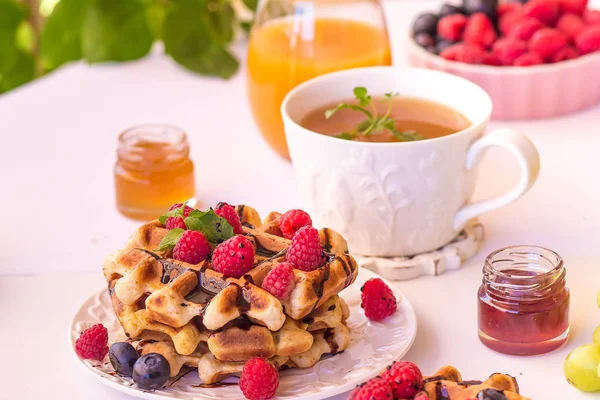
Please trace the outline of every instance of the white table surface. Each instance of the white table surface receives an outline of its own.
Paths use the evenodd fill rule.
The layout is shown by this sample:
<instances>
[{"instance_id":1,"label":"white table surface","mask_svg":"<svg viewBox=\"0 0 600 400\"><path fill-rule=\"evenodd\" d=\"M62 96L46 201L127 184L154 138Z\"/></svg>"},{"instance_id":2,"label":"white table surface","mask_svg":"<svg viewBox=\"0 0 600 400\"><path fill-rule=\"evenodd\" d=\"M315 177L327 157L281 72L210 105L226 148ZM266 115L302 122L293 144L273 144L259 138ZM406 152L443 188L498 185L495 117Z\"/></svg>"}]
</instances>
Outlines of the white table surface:
<instances>
[{"instance_id":1,"label":"white table surface","mask_svg":"<svg viewBox=\"0 0 600 400\"><path fill-rule=\"evenodd\" d=\"M88 296L105 285L99 268L103 256L121 246L138 224L122 217L114 208L113 167L117 134L125 128L143 122L170 122L188 131L196 170L198 197L206 207L221 201L252 204L262 212L299 207L291 165L274 154L261 139L246 104L243 71L230 81L202 78L186 72L158 53L139 61L120 65L88 66L82 63L72 64L40 80L0 97L0 135L3 152L0 156L0 207L3 219L0 234L0 373L4 382L0 399L131 399L90 379L74 362L67 346L67 329L73 313ZM570 387L563 378L562 366L565 355L576 346L591 341L591 335L600 318L595 299L600 282L600 105L569 117L540 121L504 123L494 122L491 127L515 127L528 135L539 149L542 162L541 174L533 190L518 202L482 217L488 235L483 249L460 271L397 284L416 308L419 325L417 340L406 358L417 363L427 375L446 363L457 366L467 379L483 379L493 372L509 373L517 377L523 394L537 400L593 399L600 395L583 394ZM490 251L510 244L538 244L554 249L565 257L572 296L572 337L563 350L537 357L510 357L488 350L477 339L476 291L480 283L482 260ZM482 164L476 197L483 197L503 191L515 183L519 172L507 153L491 150ZM388 0L385 4L396 64L405 65L403 41L410 22L417 12L440 2L425 0L400 1ZM227 159L218 159L217 154L227 154Z\"/></svg>"}]
</instances>

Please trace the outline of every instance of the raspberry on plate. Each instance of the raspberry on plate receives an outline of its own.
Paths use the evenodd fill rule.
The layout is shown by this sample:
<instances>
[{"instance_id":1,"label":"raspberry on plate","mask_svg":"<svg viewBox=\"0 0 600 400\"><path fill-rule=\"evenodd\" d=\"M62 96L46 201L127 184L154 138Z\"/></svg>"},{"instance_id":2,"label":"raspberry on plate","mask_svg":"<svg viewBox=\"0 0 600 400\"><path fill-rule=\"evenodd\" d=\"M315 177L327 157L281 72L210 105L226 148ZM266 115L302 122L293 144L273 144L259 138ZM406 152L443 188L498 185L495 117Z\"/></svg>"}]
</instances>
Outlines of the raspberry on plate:
<instances>
[{"instance_id":1,"label":"raspberry on plate","mask_svg":"<svg viewBox=\"0 0 600 400\"><path fill-rule=\"evenodd\" d=\"M289 293L293 290L295 285L293 267L290 263L285 262L279 264L268 273L262 283L262 288L281 300L285 300L289 297Z\"/></svg>"},{"instance_id":2,"label":"raspberry on plate","mask_svg":"<svg viewBox=\"0 0 600 400\"><path fill-rule=\"evenodd\" d=\"M573 14L582 15L587 8L588 0L558 0L560 14L573 13Z\"/></svg>"},{"instance_id":3,"label":"raspberry on plate","mask_svg":"<svg viewBox=\"0 0 600 400\"><path fill-rule=\"evenodd\" d=\"M188 206L189 205L185 205L183 212L183 216L186 217L193 211L193 208ZM180 203L175 203L177 204L173 204L169 209L169 211L179 208L184 204Z\"/></svg>"},{"instance_id":4,"label":"raspberry on plate","mask_svg":"<svg viewBox=\"0 0 600 400\"><path fill-rule=\"evenodd\" d=\"M484 13L476 13L471 16L468 21L464 30L463 37L464 42L479 46L485 48L490 48L497 38L495 29L492 23Z\"/></svg>"},{"instance_id":5,"label":"raspberry on plate","mask_svg":"<svg viewBox=\"0 0 600 400\"><path fill-rule=\"evenodd\" d=\"M600 24L600 11L587 9L583 14L583 18L586 24L591 25Z\"/></svg>"},{"instance_id":6,"label":"raspberry on plate","mask_svg":"<svg viewBox=\"0 0 600 400\"><path fill-rule=\"evenodd\" d=\"M104 359L109 350L107 345L108 341L108 333L106 328L101 324L96 324L84 331L76 341L75 346L76 353L82 358L100 361Z\"/></svg>"},{"instance_id":7,"label":"raspberry on plate","mask_svg":"<svg viewBox=\"0 0 600 400\"><path fill-rule=\"evenodd\" d=\"M186 226L183 218L181 217L168 217L165 222L165 227L170 230L173 229L178 228L186 230L188 226Z\"/></svg>"},{"instance_id":8,"label":"raspberry on plate","mask_svg":"<svg viewBox=\"0 0 600 400\"><path fill-rule=\"evenodd\" d=\"M544 63L544 61L541 57L541 56L536 53L530 52L529 52L520 56L515 60L513 65L523 67L528 66L539 65Z\"/></svg>"},{"instance_id":9,"label":"raspberry on plate","mask_svg":"<svg viewBox=\"0 0 600 400\"><path fill-rule=\"evenodd\" d=\"M554 63L569 60L574 59L579 57L579 53L572 47L571 46L567 46L556 53L553 57L552 62Z\"/></svg>"},{"instance_id":10,"label":"raspberry on plate","mask_svg":"<svg viewBox=\"0 0 600 400\"><path fill-rule=\"evenodd\" d=\"M308 213L302 210L298 209L290 210L283 214L279 222L279 227L285 238L292 239L297 230L305 226L312 226L312 221Z\"/></svg>"},{"instance_id":11,"label":"raspberry on plate","mask_svg":"<svg viewBox=\"0 0 600 400\"><path fill-rule=\"evenodd\" d=\"M410 399L423 389L423 379L421 371L414 363L406 361L402 361L400 362L395 362L384 370L380 375L383 378L389 383L392 388L394 398L401 399Z\"/></svg>"},{"instance_id":12,"label":"raspberry on plate","mask_svg":"<svg viewBox=\"0 0 600 400\"><path fill-rule=\"evenodd\" d=\"M526 17L516 22L509 30L507 36L513 38L525 41L529 40L535 32L544 27L544 25L538 20L534 18L530 17Z\"/></svg>"},{"instance_id":13,"label":"raspberry on plate","mask_svg":"<svg viewBox=\"0 0 600 400\"><path fill-rule=\"evenodd\" d=\"M533 17L539 20L543 23L547 25L553 26L559 16L559 6L557 0L531 0L525 4L523 10L524 14L528 16Z\"/></svg>"},{"instance_id":14,"label":"raspberry on plate","mask_svg":"<svg viewBox=\"0 0 600 400\"><path fill-rule=\"evenodd\" d=\"M361 308L363 308L366 316L369 320L376 321L381 321L395 313L397 309L397 301L391 289L379 278L372 278L365 283L361 289Z\"/></svg>"},{"instance_id":15,"label":"raspberry on plate","mask_svg":"<svg viewBox=\"0 0 600 400\"><path fill-rule=\"evenodd\" d=\"M378 376L378 377L373 378L357 387L355 390L350 393L348 400L394 400L391 387L386 380Z\"/></svg>"},{"instance_id":16,"label":"raspberry on plate","mask_svg":"<svg viewBox=\"0 0 600 400\"><path fill-rule=\"evenodd\" d=\"M254 262L254 247L252 242L244 236L237 235L216 246L212 256L213 268L227 277L232 277L239 278L252 269Z\"/></svg>"},{"instance_id":17,"label":"raspberry on plate","mask_svg":"<svg viewBox=\"0 0 600 400\"><path fill-rule=\"evenodd\" d=\"M484 55L483 61L482 59L482 64L486 65L495 66L501 66L502 64L501 60L494 54L489 52Z\"/></svg>"},{"instance_id":18,"label":"raspberry on plate","mask_svg":"<svg viewBox=\"0 0 600 400\"><path fill-rule=\"evenodd\" d=\"M544 28L539 30L533 35L528 44L530 51L537 53L546 61L551 61L553 56L561 49L567 46L567 41L565 35L556 29L550 28Z\"/></svg>"},{"instance_id":19,"label":"raspberry on plate","mask_svg":"<svg viewBox=\"0 0 600 400\"><path fill-rule=\"evenodd\" d=\"M440 19L437 26L439 36L452 41L457 41L461 39L468 20L467 17L461 14L454 14L446 16Z\"/></svg>"},{"instance_id":20,"label":"raspberry on plate","mask_svg":"<svg viewBox=\"0 0 600 400\"><path fill-rule=\"evenodd\" d=\"M499 20L498 26L500 31L504 36L508 35L513 26L514 26L527 17L521 12L510 12L501 17Z\"/></svg>"},{"instance_id":21,"label":"raspberry on plate","mask_svg":"<svg viewBox=\"0 0 600 400\"><path fill-rule=\"evenodd\" d=\"M600 50L600 25L593 25L588 27L577 36L575 40L576 46L579 53L583 55L591 53Z\"/></svg>"},{"instance_id":22,"label":"raspberry on plate","mask_svg":"<svg viewBox=\"0 0 600 400\"><path fill-rule=\"evenodd\" d=\"M239 387L246 398L252 400L262 400L269 399L275 396L276 391L279 384L279 376L277 371L270 363L259 357L248 360L243 366L239 382Z\"/></svg>"},{"instance_id":23,"label":"raspberry on plate","mask_svg":"<svg viewBox=\"0 0 600 400\"><path fill-rule=\"evenodd\" d=\"M207 259L211 253L212 247L210 243L202 233L197 231L186 230L179 239L173 250L173 258L191 264L197 264Z\"/></svg>"},{"instance_id":24,"label":"raspberry on plate","mask_svg":"<svg viewBox=\"0 0 600 400\"><path fill-rule=\"evenodd\" d=\"M508 66L513 65L515 60L520 56L528 51L528 46L526 42L518 39L512 38L502 38L494 43L492 50L495 55L500 59L503 65Z\"/></svg>"},{"instance_id":25,"label":"raspberry on plate","mask_svg":"<svg viewBox=\"0 0 600 400\"><path fill-rule=\"evenodd\" d=\"M564 14L559 20L556 25L556 29L563 33L571 42L574 42L575 37L585 29L586 25L584 21L580 16L573 14Z\"/></svg>"},{"instance_id":26,"label":"raspberry on plate","mask_svg":"<svg viewBox=\"0 0 600 400\"><path fill-rule=\"evenodd\" d=\"M474 45L466 43L459 43L445 49L440 55L443 58L450 61L456 61L465 63L470 64L481 64L485 57L485 51L481 47Z\"/></svg>"},{"instance_id":27,"label":"raspberry on plate","mask_svg":"<svg viewBox=\"0 0 600 400\"><path fill-rule=\"evenodd\" d=\"M516 2L512 2L510 3L503 3L498 5L497 10L498 17L502 18L501 17L511 12L522 12L523 5L520 3Z\"/></svg>"},{"instance_id":28,"label":"raspberry on plate","mask_svg":"<svg viewBox=\"0 0 600 400\"><path fill-rule=\"evenodd\" d=\"M306 226L299 229L294 236L288 249L286 255L286 260L293 265L294 268L308 272L315 270L324 264L325 260L324 252L320 240L318 230L310 226Z\"/></svg>"},{"instance_id":29,"label":"raspberry on plate","mask_svg":"<svg viewBox=\"0 0 600 400\"><path fill-rule=\"evenodd\" d=\"M234 207L224 202L221 202L217 204L214 212L228 221L228 223L232 226L234 234L242 234L244 233L240 219L240 218L236 211Z\"/></svg>"}]
</instances>

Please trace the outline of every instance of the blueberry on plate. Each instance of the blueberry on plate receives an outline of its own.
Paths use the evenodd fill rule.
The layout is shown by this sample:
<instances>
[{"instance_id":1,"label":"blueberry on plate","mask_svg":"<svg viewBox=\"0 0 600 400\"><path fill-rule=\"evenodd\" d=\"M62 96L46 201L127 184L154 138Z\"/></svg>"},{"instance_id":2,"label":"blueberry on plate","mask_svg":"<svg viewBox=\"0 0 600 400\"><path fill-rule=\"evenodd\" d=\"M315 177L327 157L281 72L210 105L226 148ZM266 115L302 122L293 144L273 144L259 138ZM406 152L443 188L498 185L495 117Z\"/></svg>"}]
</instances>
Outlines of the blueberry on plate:
<instances>
[{"instance_id":1,"label":"blueberry on plate","mask_svg":"<svg viewBox=\"0 0 600 400\"><path fill-rule=\"evenodd\" d=\"M413 24L413 34L423 33L427 33L431 35L435 35L437 31L438 16L432 13L425 13L418 16L415 20Z\"/></svg>"},{"instance_id":2,"label":"blueberry on plate","mask_svg":"<svg viewBox=\"0 0 600 400\"><path fill-rule=\"evenodd\" d=\"M498 0L463 0L463 7L465 11L469 15L476 13L481 12L487 15L492 21L496 21L497 17Z\"/></svg>"},{"instance_id":3,"label":"blueberry on plate","mask_svg":"<svg viewBox=\"0 0 600 400\"><path fill-rule=\"evenodd\" d=\"M440 19L446 16L456 14L464 14L465 12L463 8L462 7L449 4L445 3L447 4L442 5L441 9L440 10Z\"/></svg>"},{"instance_id":4,"label":"blueberry on plate","mask_svg":"<svg viewBox=\"0 0 600 400\"><path fill-rule=\"evenodd\" d=\"M479 392L476 398L478 400L508 400L508 399L504 393L505 392L498 390L489 388L483 390Z\"/></svg>"},{"instance_id":5,"label":"blueberry on plate","mask_svg":"<svg viewBox=\"0 0 600 400\"><path fill-rule=\"evenodd\" d=\"M445 39L439 39L436 45L436 50L437 54L440 54L443 50L456 44L457 42L452 41Z\"/></svg>"},{"instance_id":6,"label":"blueberry on plate","mask_svg":"<svg viewBox=\"0 0 600 400\"><path fill-rule=\"evenodd\" d=\"M429 34L427 33L417 33L414 38L417 44L418 44L422 47L426 48L428 47L435 46L436 42L434 38Z\"/></svg>"},{"instance_id":7,"label":"blueberry on plate","mask_svg":"<svg viewBox=\"0 0 600 400\"><path fill-rule=\"evenodd\" d=\"M170 367L168 362L164 356L156 353L149 353L139 358L135 363L133 369L133 380L139 388L146 390L153 390L162 388L168 379L170 372Z\"/></svg>"},{"instance_id":8,"label":"blueberry on plate","mask_svg":"<svg viewBox=\"0 0 600 400\"><path fill-rule=\"evenodd\" d=\"M118 375L126 377L131 377L133 372L134 363L139 359L139 354L132 345L126 342L118 342L111 345L109 351L109 358L112 365Z\"/></svg>"}]
</instances>

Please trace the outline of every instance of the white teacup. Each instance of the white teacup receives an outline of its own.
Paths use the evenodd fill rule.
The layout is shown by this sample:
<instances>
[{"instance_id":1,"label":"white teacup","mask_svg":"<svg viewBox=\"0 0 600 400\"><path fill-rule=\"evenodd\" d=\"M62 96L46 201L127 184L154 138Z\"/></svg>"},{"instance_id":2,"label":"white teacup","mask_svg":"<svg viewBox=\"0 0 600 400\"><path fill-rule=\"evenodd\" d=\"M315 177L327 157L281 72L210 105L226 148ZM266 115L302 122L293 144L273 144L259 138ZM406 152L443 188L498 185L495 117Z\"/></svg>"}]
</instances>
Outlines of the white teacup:
<instances>
[{"instance_id":1,"label":"white teacup","mask_svg":"<svg viewBox=\"0 0 600 400\"><path fill-rule=\"evenodd\" d=\"M511 129L500 129L483 136L492 111L492 100L480 87L464 79L442 72L416 68L373 67L341 71L321 76L299 85L286 96L281 108L288 145L302 199L316 226L327 226L339 231L348 241L351 252L363 255L390 256L408 256L437 249L455 238L471 218L504 206L523 196L534 183L539 173L539 157L535 147L525 136ZM308 113L321 106L347 100L356 86L365 86L373 97L392 91L404 96L429 100L444 104L459 112L473 122L469 128L451 135L421 141L393 143L376 143L349 141L318 134L302 127L299 123ZM487 147L498 146L511 150L522 168L522 176L518 185L501 196L477 202L470 202L477 176L476 167Z\"/></svg>"}]
</instances>

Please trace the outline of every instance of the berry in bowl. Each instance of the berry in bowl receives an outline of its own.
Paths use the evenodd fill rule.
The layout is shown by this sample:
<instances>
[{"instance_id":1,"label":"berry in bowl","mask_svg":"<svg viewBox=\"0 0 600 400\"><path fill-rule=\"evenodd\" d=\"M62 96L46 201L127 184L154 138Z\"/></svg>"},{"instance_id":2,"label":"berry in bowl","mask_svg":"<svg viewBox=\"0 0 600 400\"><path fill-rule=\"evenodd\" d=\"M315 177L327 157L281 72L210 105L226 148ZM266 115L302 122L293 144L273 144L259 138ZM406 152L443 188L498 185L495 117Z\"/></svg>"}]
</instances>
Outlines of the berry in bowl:
<instances>
[{"instance_id":1,"label":"berry in bowl","mask_svg":"<svg viewBox=\"0 0 600 400\"><path fill-rule=\"evenodd\" d=\"M587 0L533 0L504 2L496 0L463 0L460 5L444 4L437 13L425 12L416 18L411 29L411 38L408 44L410 65L445 71L471 80L487 91L494 103L493 118L511 120L555 117L578 111L600 102L600 79L594 79L600 77L600 11L591 9Z\"/></svg>"}]
</instances>

